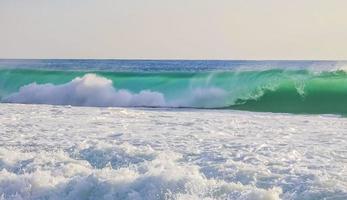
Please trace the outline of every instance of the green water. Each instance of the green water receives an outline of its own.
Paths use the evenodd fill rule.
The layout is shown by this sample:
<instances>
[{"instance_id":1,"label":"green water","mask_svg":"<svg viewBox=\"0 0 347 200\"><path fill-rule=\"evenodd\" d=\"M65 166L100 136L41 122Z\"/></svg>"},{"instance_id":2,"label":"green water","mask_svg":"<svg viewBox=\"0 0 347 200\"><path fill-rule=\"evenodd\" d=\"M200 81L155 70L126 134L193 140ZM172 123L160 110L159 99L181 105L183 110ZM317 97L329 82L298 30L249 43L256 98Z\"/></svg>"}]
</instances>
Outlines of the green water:
<instances>
[{"instance_id":1,"label":"green water","mask_svg":"<svg viewBox=\"0 0 347 200\"><path fill-rule=\"evenodd\" d=\"M209 101L218 102L207 107L208 108L222 108L254 111L275 112L300 113L325 114L347 114L347 74L343 71L319 72L315 72L307 70L283 70L279 69L258 71L254 70L248 71L179 72L137 72L75 71L58 71L23 69L0 69L0 98L3 99L10 95L19 91L21 87L32 83L43 84L50 84L59 85L68 83L77 77L81 77L88 73L93 73L111 80L115 89L124 89L136 93L145 90L149 90L159 92L163 94L168 102L172 101L188 99L195 95L197 90L201 92L210 88L217 88L225 92L226 95L214 97L219 99L209 99ZM206 105L197 101L187 107L206 108ZM183 103L182 107L186 107Z\"/></svg>"}]
</instances>

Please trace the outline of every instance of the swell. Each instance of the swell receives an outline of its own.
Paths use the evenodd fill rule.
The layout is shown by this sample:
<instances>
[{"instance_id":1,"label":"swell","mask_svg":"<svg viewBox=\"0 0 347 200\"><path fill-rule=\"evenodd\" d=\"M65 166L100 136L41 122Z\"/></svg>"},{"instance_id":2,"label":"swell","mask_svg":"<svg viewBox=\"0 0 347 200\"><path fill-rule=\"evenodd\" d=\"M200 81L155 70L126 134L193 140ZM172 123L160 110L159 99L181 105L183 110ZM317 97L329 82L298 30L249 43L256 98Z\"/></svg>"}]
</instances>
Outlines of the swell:
<instances>
[{"instance_id":1,"label":"swell","mask_svg":"<svg viewBox=\"0 0 347 200\"><path fill-rule=\"evenodd\" d=\"M131 106L212 108L234 109L254 111L322 114L347 114L347 74L343 71L330 71L316 72L308 70L285 70L281 69L241 71L184 72L118 72L96 71L62 71L22 69L0 69L0 96L2 102L21 103L67 104L81 106Z\"/></svg>"}]
</instances>

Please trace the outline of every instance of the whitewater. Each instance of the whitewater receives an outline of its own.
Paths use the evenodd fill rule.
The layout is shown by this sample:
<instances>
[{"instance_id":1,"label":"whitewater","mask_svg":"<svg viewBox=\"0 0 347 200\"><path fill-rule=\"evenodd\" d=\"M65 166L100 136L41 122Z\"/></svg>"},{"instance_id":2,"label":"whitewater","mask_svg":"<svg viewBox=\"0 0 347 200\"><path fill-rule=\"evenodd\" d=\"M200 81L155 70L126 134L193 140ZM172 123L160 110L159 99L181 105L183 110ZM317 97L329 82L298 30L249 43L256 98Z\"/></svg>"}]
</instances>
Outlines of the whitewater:
<instances>
[{"instance_id":1,"label":"whitewater","mask_svg":"<svg viewBox=\"0 0 347 200\"><path fill-rule=\"evenodd\" d=\"M0 199L172 199L245 199L254 200L301 199L347 199L347 137L346 133L347 123L346 118L329 115L304 115L260 113L224 110L177 109L113 108L78 107L46 105L0 104Z\"/></svg>"}]
</instances>

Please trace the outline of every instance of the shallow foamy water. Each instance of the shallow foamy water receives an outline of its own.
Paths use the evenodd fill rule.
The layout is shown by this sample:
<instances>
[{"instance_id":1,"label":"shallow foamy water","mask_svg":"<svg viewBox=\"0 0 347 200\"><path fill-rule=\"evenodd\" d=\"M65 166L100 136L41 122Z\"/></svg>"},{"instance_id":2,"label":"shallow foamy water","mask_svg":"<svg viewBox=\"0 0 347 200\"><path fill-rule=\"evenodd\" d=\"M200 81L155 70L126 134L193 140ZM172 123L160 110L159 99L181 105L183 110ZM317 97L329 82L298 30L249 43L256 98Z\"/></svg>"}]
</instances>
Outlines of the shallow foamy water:
<instances>
[{"instance_id":1,"label":"shallow foamy water","mask_svg":"<svg viewBox=\"0 0 347 200\"><path fill-rule=\"evenodd\" d=\"M184 110L70 107L59 106L0 104L0 199L274 199L347 199L347 119L336 116L313 116L210 110Z\"/></svg>"}]
</instances>

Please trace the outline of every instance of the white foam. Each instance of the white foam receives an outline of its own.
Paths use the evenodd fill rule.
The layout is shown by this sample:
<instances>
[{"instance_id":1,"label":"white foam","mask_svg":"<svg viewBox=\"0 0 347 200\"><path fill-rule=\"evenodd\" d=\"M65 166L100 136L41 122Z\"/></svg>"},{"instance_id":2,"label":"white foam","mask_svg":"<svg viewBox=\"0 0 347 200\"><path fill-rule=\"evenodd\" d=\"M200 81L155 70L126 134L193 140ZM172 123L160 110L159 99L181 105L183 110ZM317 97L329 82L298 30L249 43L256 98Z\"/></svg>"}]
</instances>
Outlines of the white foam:
<instances>
[{"instance_id":1,"label":"white foam","mask_svg":"<svg viewBox=\"0 0 347 200\"><path fill-rule=\"evenodd\" d=\"M92 74L87 74L82 77L78 77L68 83L59 85L47 84L42 84L32 83L21 87L19 91L3 99L3 102L13 103L36 104L68 105L79 106L115 107L190 107L208 108L225 107L225 100L227 96L227 92L222 89L214 87L194 88L190 89L187 95L170 100L166 100L163 94L157 91L143 90L138 93L134 93L124 89L117 89L113 87L113 82L106 78Z\"/></svg>"},{"instance_id":2,"label":"white foam","mask_svg":"<svg viewBox=\"0 0 347 200\"><path fill-rule=\"evenodd\" d=\"M118 166L107 165L100 168L94 168L89 162L93 160L75 160L70 158L68 154L60 152L41 152L41 156L35 156L37 153L32 153L32 159L28 160L21 158L22 154L15 151L4 150L9 154L14 155L19 162L13 163L12 167L18 166L22 162L28 163L22 166L21 172L14 171L14 169L8 166L3 168L0 172L0 193L3 199L103 199L107 200L116 199L207 199L224 199L275 200L279 199L282 190L275 188L267 190L256 188L252 186L246 186L239 183L228 183L221 180L207 179L200 171L198 166L181 163L177 162L181 155L171 152L162 152L156 155L153 159L119 168L112 168ZM32 169L28 166L36 166L35 170ZM10 155L1 155L1 159ZM131 153L126 156L137 156ZM118 151L122 149L117 148L112 150ZM130 147L136 151L136 147Z\"/></svg>"},{"instance_id":3,"label":"white foam","mask_svg":"<svg viewBox=\"0 0 347 200\"><path fill-rule=\"evenodd\" d=\"M283 199L347 199L347 176L345 168L347 138L346 133L347 121L343 118L332 116L312 116L207 110L175 110L115 108L91 108L39 105L0 104L1 113L0 118L0 199L145 199L250 199L272 200Z\"/></svg>"},{"instance_id":4,"label":"white foam","mask_svg":"<svg viewBox=\"0 0 347 200\"><path fill-rule=\"evenodd\" d=\"M122 89L117 91L113 86L111 80L92 74L86 74L85 76L76 78L70 82L62 85L44 84L31 83L31 84L21 87L18 93L13 94L3 100L4 102L19 103L47 104L60 105L91 106L151 106L156 107L165 106L165 100L163 95L158 92L153 92L149 90L145 90L138 93L133 93L127 90Z\"/></svg>"}]
</instances>

